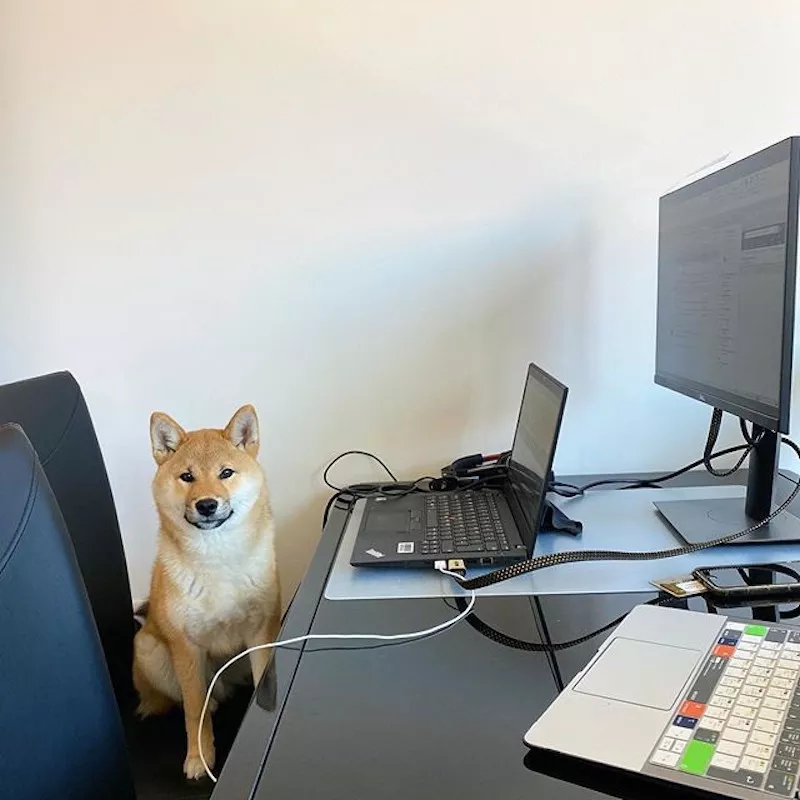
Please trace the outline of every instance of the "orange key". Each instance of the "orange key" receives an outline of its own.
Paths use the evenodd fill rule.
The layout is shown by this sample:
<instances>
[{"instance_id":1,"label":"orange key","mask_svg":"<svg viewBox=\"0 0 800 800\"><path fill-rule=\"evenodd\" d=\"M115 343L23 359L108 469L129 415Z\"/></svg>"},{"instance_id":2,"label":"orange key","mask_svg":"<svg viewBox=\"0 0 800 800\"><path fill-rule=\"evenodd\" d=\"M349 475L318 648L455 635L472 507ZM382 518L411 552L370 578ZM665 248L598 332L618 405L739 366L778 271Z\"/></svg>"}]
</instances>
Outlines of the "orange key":
<instances>
[{"instance_id":1,"label":"orange key","mask_svg":"<svg viewBox=\"0 0 800 800\"><path fill-rule=\"evenodd\" d=\"M699 719L705 711L707 705L690 701L685 701L681 707L679 713L681 715Z\"/></svg>"}]
</instances>

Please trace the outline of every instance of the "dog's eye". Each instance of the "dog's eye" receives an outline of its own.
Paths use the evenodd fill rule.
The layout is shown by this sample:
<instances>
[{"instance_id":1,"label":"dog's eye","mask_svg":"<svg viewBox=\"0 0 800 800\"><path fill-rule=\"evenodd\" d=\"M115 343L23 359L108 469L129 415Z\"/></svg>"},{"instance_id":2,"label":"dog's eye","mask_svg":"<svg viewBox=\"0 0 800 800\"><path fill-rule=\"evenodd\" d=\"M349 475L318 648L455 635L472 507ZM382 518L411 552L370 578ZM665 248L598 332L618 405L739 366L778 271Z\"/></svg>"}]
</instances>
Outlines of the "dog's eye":
<instances>
[{"instance_id":1,"label":"dog's eye","mask_svg":"<svg viewBox=\"0 0 800 800\"><path fill-rule=\"evenodd\" d=\"M184 482L189 483L194 482L194 477L191 472L187 471L179 475L179 479Z\"/></svg>"},{"instance_id":2,"label":"dog's eye","mask_svg":"<svg viewBox=\"0 0 800 800\"><path fill-rule=\"evenodd\" d=\"M219 473L219 478L223 480L230 478L234 474L234 470L229 468L225 468Z\"/></svg>"}]
</instances>

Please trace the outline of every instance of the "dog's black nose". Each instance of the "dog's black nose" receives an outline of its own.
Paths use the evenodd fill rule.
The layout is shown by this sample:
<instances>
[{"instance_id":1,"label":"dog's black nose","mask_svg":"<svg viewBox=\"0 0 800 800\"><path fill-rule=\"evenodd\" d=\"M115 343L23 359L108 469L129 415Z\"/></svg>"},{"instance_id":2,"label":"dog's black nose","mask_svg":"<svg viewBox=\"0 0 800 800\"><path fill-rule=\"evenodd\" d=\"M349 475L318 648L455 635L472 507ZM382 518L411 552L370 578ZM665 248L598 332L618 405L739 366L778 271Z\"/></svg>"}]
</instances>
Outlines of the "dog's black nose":
<instances>
[{"instance_id":1,"label":"dog's black nose","mask_svg":"<svg viewBox=\"0 0 800 800\"><path fill-rule=\"evenodd\" d=\"M199 514L205 517L210 517L215 513L218 507L218 502L212 498L203 498L195 501L195 508Z\"/></svg>"}]
</instances>

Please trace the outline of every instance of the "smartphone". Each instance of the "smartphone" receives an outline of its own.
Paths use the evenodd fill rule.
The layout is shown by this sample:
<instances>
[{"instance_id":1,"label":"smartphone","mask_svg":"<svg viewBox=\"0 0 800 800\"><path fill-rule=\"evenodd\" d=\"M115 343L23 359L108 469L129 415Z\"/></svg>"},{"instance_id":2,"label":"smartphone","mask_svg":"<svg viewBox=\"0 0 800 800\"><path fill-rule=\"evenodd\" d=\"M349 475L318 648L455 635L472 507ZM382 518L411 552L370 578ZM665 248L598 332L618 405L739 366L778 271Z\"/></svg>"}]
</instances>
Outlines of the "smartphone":
<instances>
[{"instance_id":1,"label":"smartphone","mask_svg":"<svg viewBox=\"0 0 800 800\"><path fill-rule=\"evenodd\" d=\"M705 586L711 599L751 602L755 600L764 600L774 603L781 602L800 601L800 561L778 564L752 564L733 567L727 566L701 567L693 570L693 576Z\"/></svg>"}]
</instances>

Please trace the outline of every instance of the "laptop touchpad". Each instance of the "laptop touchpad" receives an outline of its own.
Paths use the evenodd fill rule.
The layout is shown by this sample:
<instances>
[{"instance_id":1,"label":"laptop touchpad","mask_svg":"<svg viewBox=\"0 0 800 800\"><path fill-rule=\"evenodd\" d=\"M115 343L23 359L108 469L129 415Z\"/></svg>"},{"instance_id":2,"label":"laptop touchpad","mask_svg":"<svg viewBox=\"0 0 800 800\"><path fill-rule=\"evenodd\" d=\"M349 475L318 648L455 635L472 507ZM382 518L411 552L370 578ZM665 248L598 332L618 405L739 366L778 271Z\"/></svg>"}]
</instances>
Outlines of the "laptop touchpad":
<instances>
[{"instance_id":1,"label":"laptop touchpad","mask_svg":"<svg viewBox=\"0 0 800 800\"><path fill-rule=\"evenodd\" d=\"M377 507L369 513L368 519L366 527L372 532L391 533L405 533L409 527L410 514L408 509L400 508L394 508L390 505L385 505Z\"/></svg>"},{"instance_id":2,"label":"laptop touchpad","mask_svg":"<svg viewBox=\"0 0 800 800\"><path fill-rule=\"evenodd\" d=\"M576 685L573 691L667 711L674 705L697 664L701 655L700 651L624 638L615 638Z\"/></svg>"}]
</instances>

